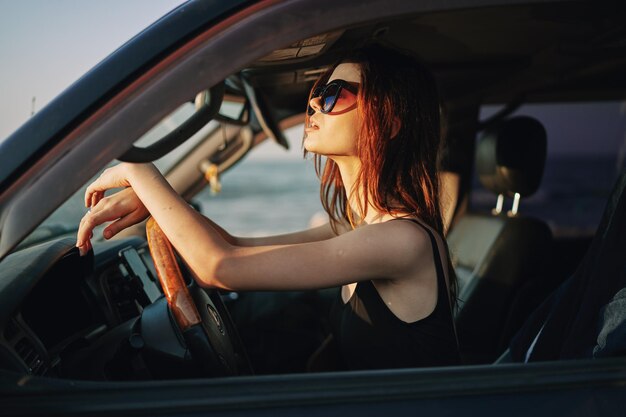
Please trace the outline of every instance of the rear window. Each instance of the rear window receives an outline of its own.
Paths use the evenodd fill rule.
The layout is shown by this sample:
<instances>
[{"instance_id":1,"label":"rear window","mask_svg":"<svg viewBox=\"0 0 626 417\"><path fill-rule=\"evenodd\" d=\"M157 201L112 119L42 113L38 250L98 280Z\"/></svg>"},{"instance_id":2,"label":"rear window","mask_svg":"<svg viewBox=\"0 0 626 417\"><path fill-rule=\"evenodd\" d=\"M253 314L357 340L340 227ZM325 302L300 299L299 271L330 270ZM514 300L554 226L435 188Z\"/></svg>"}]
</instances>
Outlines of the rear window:
<instances>
[{"instance_id":1,"label":"rear window","mask_svg":"<svg viewBox=\"0 0 626 417\"><path fill-rule=\"evenodd\" d=\"M555 103L526 105L519 108L512 116L525 115L533 117L543 123L547 133L548 149L545 169L540 188L534 195L522 199L519 208L520 215L537 217L547 222L556 236L590 234L594 232L599 222L608 196L617 177L626 164L626 102L603 102L599 103ZM474 211L489 212L496 204L496 195L482 187L475 175L470 203ZM502 108L498 106L482 106L480 120L485 120ZM509 210L513 200L507 198L504 209Z\"/></svg>"}]
</instances>

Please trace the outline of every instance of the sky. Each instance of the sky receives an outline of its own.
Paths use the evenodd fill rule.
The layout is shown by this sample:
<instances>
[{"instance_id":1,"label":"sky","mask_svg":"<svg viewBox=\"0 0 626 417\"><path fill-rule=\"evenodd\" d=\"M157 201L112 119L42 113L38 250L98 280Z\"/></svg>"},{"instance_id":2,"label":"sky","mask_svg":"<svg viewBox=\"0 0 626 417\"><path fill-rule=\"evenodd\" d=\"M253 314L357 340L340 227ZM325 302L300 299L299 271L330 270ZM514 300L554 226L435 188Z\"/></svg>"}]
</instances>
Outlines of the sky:
<instances>
[{"instance_id":1,"label":"sky","mask_svg":"<svg viewBox=\"0 0 626 417\"><path fill-rule=\"evenodd\" d=\"M35 99L35 110L40 109L91 68L132 37L184 1L182 0L0 0L0 141L8 136L29 118L31 113L33 96Z\"/></svg>"}]
</instances>

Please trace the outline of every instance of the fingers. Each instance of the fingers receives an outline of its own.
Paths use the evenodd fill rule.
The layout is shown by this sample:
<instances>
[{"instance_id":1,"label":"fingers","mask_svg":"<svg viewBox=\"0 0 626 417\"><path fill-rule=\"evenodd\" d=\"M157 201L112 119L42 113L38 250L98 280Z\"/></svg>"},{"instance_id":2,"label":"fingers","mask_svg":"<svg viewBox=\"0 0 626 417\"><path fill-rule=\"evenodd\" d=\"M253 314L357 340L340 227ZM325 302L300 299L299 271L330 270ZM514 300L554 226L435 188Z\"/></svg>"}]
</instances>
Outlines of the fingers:
<instances>
[{"instance_id":1,"label":"fingers","mask_svg":"<svg viewBox=\"0 0 626 417\"><path fill-rule=\"evenodd\" d=\"M90 198L90 204L87 206L90 207L95 207L104 197L104 192L100 191L92 193L92 194Z\"/></svg>"},{"instance_id":2,"label":"fingers","mask_svg":"<svg viewBox=\"0 0 626 417\"><path fill-rule=\"evenodd\" d=\"M80 256L85 256L88 252L92 250L92 245L90 241L89 240L83 245L78 247Z\"/></svg>"},{"instance_id":3,"label":"fingers","mask_svg":"<svg viewBox=\"0 0 626 417\"><path fill-rule=\"evenodd\" d=\"M95 207L100 200L104 197L104 192L108 189L101 185L100 177L88 186L85 192L85 207Z\"/></svg>"},{"instance_id":4,"label":"fingers","mask_svg":"<svg viewBox=\"0 0 626 417\"><path fill-rule=\"evenodd\" d=\"M77 241L76 245L81 250L81 254L86 253L91 246L90 240L93 236L93 229L98 226L106 222L115 221L103 231L104 236L107 240L112 237L120 231L127 227L140 222L148 217L149 213L143 204L139 199L131 188L127 188L108 197L104 197L104 192L95 192L89 198L91 202L97 201L87 213L83 217L80 222L77 234Z\"/></svg>"},{"instance_id":5,"label":"fingers","mask_svg":"<svg viewBox=\"0 0 626 417\"><path fill-rule=\"evenodd\" d=\"M85 198L84 202L86 207L94 207L103 197L106 190L114 188L119 188L128 187L130 184L126 176L126 164L120 164L115 166L105 169L97 179L88 186L85 192Z\"/></svg>"},{"instance_id":6,"label":"fingers","mask_svg":"<svg viewBox=\"0 0 626 417\"><path fill-rule=\"evenodd\" d=\"M88 207L92 207L96 206L94 205L92 200L95 193L102 192L106 190L101 190L100 187L99 182L102 177L106 171L106 169L96 180L89 185L85 191L85 206Z\"/></svg>"},{"instance_id":7,"label":"fingers","mask_svg":"<svg viewBox=\"0 0 626 417\"><path fill-rule=\"evenodd\" d=\"M105 228L103 232L104 239L110 239L122 230L128 227L140 222L146 218L137 211L134 212L115 221Z\"/></svg>"},{"instance_id":8,"label":"fingers","mask_svg":"<svg viewBox=\"0 0 626 417\"><path fill-rule=\"evenodd\" d=\"M93 236L93 232L90 232L89 235L88 239L79 239L77 236L77 241L76 246L79 250L80 256L83 256L87 253L92 249L91 241L90 240ZM81 235L85 232L81 230L82 224L83 221L81 219L81 226L79 226L79 229L78 234Z\"/></svg>"},{"instance_id":9,"label":"fingers","mask_svg":"<svg viewBox=\"0 0 626 417\"><path fill-rule=\"evenodd\" d=\"M119 205L114 202L112 203L107 199L103 199L93 208L84 215L80 222L77 234L77 242L76 246L80 248L89 243L89 239L93 236L93 229L103 223L117 219L124 214Z\"/></svg>"},{"instance_id":10,"label":"fingers","mask_svg":"<svg viewBox=\"0 0 626 417\"><path fill-rule=\"evenodd\" d=\"M87 212L83 217L80 222L79 227L77 234L76 246L83 252L82 249L88 248L90 243L90 239L93 234L93 228L97 226L92 220L91 212Z\"/></svg>"}]
</instances>

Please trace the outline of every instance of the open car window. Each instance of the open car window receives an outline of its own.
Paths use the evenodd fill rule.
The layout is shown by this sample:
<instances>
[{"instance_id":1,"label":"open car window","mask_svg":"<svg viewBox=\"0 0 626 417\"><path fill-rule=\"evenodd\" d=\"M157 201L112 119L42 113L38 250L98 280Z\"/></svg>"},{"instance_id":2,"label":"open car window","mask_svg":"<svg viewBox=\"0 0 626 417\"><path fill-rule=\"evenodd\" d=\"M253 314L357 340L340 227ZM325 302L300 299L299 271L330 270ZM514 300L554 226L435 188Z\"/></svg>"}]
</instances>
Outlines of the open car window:
<instances>
[{"instance_id":1,"label":"open car window","mask_svg":"<svg viewBox=\"0 0 626 417\"><path fill-rule=\"evenodd\" d=\"M287 233L302 230L321 221L326 221L327 217L323 212L319 197L319 184L311 157L304 159L301 145L304 126L299 124L284 131L291 147L287 150L268 139L256 146L243 160L220 176L220 191L217 192L208 186L194 197L194 201L199 207L201 212L232 233L239 236L258 236Z\"/></svg>"}]
</instances>

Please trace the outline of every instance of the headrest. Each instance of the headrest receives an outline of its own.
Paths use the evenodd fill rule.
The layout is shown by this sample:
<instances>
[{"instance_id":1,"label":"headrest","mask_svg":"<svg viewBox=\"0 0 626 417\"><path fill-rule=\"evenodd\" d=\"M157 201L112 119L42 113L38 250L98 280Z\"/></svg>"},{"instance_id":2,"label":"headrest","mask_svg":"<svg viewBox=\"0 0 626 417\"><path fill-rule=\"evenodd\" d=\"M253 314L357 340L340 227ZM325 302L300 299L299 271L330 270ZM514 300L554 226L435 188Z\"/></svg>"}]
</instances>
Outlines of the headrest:
<instances>
[{"instance_id":1,"label":"headrest","mask_svg":"<svg viewBox=\"0 0 626 417\"><path fill-rule=\"evenodd\" d=\"M547 139L546 132L542 124L536 119L526 116L516 116L501 123L495 128L486 130L478 142L476 157L476 167L479 178L484 187L498 194L503 194L513 197L515 193L519 193L522 197L532 195L539 187L544 168L547 148Z\"/></svg>"}]
</instances>

